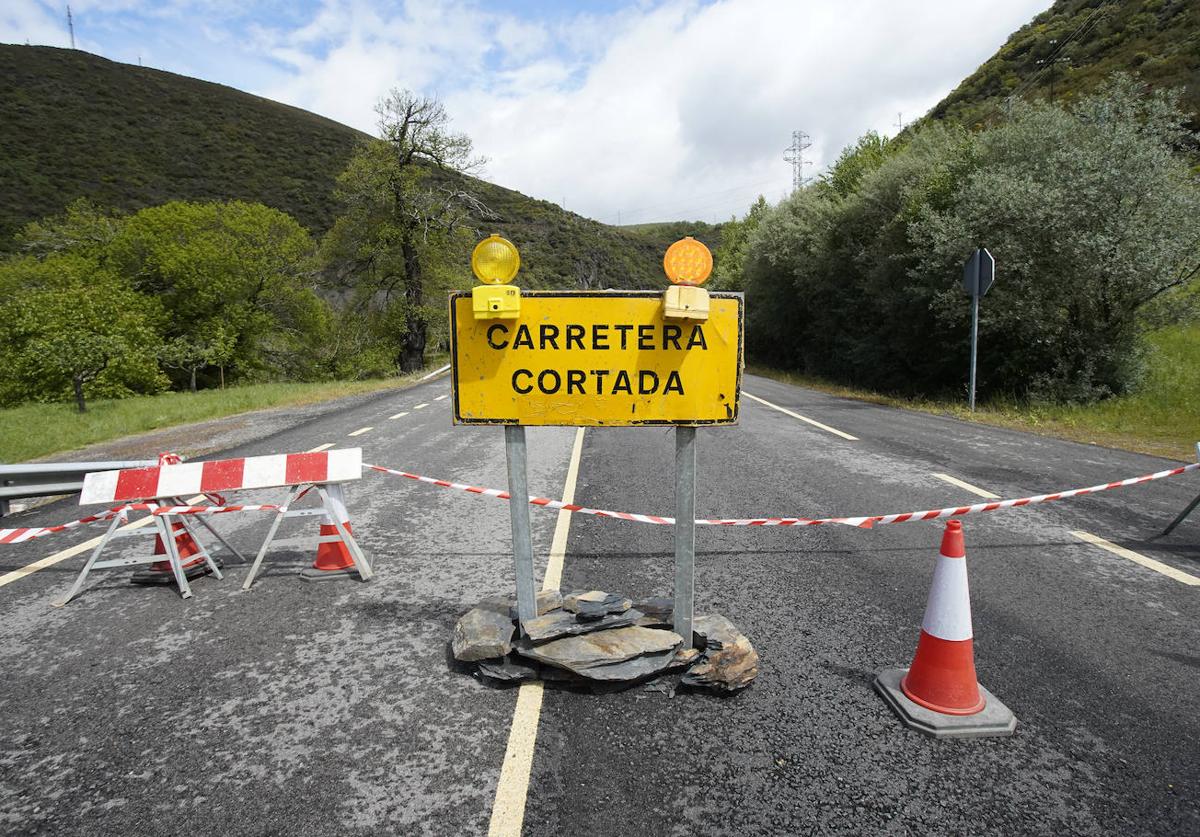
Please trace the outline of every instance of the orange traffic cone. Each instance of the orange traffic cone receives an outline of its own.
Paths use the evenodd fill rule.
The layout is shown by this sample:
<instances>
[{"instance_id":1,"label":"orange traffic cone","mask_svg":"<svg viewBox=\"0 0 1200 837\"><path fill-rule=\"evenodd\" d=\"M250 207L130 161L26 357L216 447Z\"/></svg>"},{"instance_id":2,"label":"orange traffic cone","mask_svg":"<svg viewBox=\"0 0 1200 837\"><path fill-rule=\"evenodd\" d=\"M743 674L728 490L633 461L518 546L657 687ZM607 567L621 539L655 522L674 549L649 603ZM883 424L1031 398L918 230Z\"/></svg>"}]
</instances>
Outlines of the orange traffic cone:
<instances>
[{"instance_id":1,"label":"orange traffic cone","mask_svg":"<svg viewBox=\"0 0 1200 837\"><path fill-rule=\"evenodd\" d=\"M203 557L201 547L187 530L182 522L176 521L171 526L182 568L189 579L211 571ZM169 584L175 582L169 560L160 560L152 563L149 568L134 572L131 578L131 583L142 584ZM160 533L155 538L154 556L168 554Z\"/></svg>"},{"instance_id":2,"label":"orange traffic cone","mask_svg":"<svg viewBox=\"0 0 1200 837\"><path fill-rule=\"evenodd\" d=\"M986 703L979 690L974 666L973 641L965 551L961 522L952 519L946 526L914 660L901 685L905 695L918 704L944 714L969 715L982 711Z\"/></svg>"},{"instance_id":3,"label":"orange traffic cone","mask_svg":"<svg viewBox=\"0 0 1200 837\"><path fill-rule=\"evenodd\" d=\"M301 572L301 578L307 580L325 580L343 577L353 573L361 574L346 544L340 540L318 543L317 555L313 565ZM352 533L352 525L339 491L329 490L329 504L320 524L319 533L322 538L339 535L338 528L330 514L331 509L348 533Z\"/></svg>"},{"instance_id":4,"label":"orange traffic cone","mask_svg":"<svg viewBox=\"0 0 1200 837\"><path fill-rule=\"evenodd\" d=\"M875 683L876 688L906 725L935 736L982 736L1011 734L1015 728L1015 718L1005 706L978 683L975 670L968 581L961 521L951 520L946 525L914 659L909 670L891 668L880 670Z\"/></svg>"}]
</instances>

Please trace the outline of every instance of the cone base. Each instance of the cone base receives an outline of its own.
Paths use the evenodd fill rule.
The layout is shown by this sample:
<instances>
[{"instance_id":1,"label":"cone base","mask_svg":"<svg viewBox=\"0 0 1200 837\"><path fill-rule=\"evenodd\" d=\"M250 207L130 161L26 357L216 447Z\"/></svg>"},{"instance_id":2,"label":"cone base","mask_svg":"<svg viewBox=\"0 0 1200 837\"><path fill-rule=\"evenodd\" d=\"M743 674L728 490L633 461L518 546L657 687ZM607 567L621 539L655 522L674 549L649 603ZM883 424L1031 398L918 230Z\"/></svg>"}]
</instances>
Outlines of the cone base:
<instances>
[{"instance_id":1,"label":"cone base","mask_svg":"<svg viewBox=\"0 0 1200 837\"><path fill-rule=\"evenodd\" d=\"M875 689L896 714L904 725L935 738L1008 736L1013 734L1017 723L1014 715L1002 702L980 684L979 689L985 702L985 709L972 715L952 715L936 712L912 701L902 690L901 683L909 669L896 667L888 667L878 671L874 684Z\"/></svg>"},{"instance_id":2,"label":"cone base","mask_svg":"<svg viewBox=\"0 0 1200 837\"><path fill-rule=\"evenodd\" d=\"M135 571L130 578L130 583L141 585L175 585L175 580L173 572L169 568L165 570L147 569ZM190 581L203 575L211 574L212 570L205 561L201 560L197 563L183 568L186 579ZM220 560L216 561L218 568L222 567Z\"/></svg>"},{"instance_id":3,"label":"cone base","mask_svg":"<svg viewBox=\"0 0 1200 837\"><path fill-rule=\"evenodd\" d=\"M309 567L299 572L300 579L304 581L325 581L336 580L352 576L357 578L360 574L355 566L350 567L328 570L317 569L316 567Z\"/></svg>"}]
</instances>

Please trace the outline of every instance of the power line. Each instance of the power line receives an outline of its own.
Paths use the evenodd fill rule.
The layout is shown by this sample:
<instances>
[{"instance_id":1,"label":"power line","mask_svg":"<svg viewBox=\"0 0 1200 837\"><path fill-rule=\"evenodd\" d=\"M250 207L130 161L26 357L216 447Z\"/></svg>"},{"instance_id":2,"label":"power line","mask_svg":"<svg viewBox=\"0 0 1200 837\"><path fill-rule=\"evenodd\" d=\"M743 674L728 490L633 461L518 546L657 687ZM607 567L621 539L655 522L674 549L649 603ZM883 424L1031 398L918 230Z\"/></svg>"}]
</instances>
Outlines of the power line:
<instances>
[{"instance_id":1,"label":"power line","mask_svg":"<svg viewBox=\"0 0 1200 837\"><path fill-rule=\"evenodd\" d=\"M1086 34L1097 22L1096 17L1111 4L1105 1L1099 5L1078 27L1057 45L1046 58L1038 62L1042 66L1040 70L1020 85L1006 98L1005 103L1006 110L1011 108L1012 103L1015 99L1019 98L1033 86L1043 74L1053 67L1058 60L1059 53L1072 41ZM999 110L999 106L995 106L987 116L993 115Z\"/></svg>"}]
</instances>

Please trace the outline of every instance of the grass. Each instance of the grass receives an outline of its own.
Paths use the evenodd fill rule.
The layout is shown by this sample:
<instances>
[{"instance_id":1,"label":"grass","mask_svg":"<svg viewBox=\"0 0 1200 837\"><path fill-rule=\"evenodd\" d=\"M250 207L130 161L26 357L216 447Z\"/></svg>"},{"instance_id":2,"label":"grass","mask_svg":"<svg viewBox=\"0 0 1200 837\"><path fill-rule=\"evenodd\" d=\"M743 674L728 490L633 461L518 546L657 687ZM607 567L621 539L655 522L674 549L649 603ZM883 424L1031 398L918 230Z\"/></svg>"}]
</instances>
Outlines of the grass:
<instances>
[{"instance_id":1,"label":"grass","mask_svg":"<svg viewBox=\"0 0 1200 837\"><path fill-rule=\"evenodd\" d=\"M98 400L89 403L87 413L79 414L71 403L29 404L0 411L0 462L19 462L143 432L228 416L266 408L305 405L387 389L411 386L425 373L415 373L398 378L348 382L300 383L274 383L205 390L195 393L173 393L116 400ZM431 370L443 364L443 359L431 364Z\"/></svg>"},{"instance_id":2,"label":"grass","mask_svg":"<svg viewBox=\"0 0 1200 837\"><path fill-rule=\"evenodd\" d=\"M1089 405L1047 405L997 401L980 405L974 414L962 403L934 400L901 398L834 384L824 380L761 367L750 367L753 373L853 399L950 416L969 421L1033 432L1054 437L1191 462L1196 458L1195 442L1200 441L1200 324L1163 328L1150 335L1151 358L1148 374L1139 392Z\"/></svg>"}]
</instances>

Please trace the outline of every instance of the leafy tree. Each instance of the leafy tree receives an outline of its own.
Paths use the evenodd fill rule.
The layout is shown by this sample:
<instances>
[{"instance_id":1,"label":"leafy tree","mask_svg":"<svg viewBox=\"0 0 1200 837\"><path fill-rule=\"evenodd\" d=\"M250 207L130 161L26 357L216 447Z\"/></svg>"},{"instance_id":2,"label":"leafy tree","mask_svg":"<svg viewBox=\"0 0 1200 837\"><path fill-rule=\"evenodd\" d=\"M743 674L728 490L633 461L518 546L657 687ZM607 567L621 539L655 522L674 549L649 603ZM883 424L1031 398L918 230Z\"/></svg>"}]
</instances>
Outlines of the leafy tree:
<instances>
[{"instance_id":1,"label":"leafy tree","mask_svg":"<svg viewBox=\"0 0 1200 837\"><path fill-rule=\"evenodd\" d=\"M310 373L312 346L329 315L328 306L315 294L314 247L308 234L289 215L262 205L240 202L198 204L178 201L142 210L127 220L106 251L112 268L129 279L134 289L161 302L169 316L165 334L171 364L194 378L194 372L209 365L232 366L243 378L259 375L303 377Z\"/></svg>"},{"instance_id":2,"label":"leafy tree","mask_svg":"<svg viewBox=\"0 0 1200 837\"><path fill-rule=\"evenodd\" d=\"M135 293L122 279L75 254L60 254L41 260L30 257L15 259L0 266L0 298L5 299L0 325L0 343L6 347L6 362L0 369L0 403L15 404L29 399L54 400L72 396L80 413L85 412L87 395L115 397L135 392L150 393L159 391L167 384L157 367L155 354L162 320L162 309L152 300Z\"/></svg>"},{"instance_id":3,"label":"leafy tree","mask_svg":"<svg viewBox=\"0 0 1200 837\"><path fill-rule=\"evenodd\" d=\"M434 277L465 279L462 272L448 268L447 253L454 248L458 260L464 247L461 237L473 213L484 216L489 213L479 200L452 181L435 176L438 171L469 173L484 162L473 156L470 139L448 129L449 117L440 101L395 89L376 107L381 138L361 145L339 178L336 194L346 208L323 242L323 253L334 284L345 292L352 286L357 309L375 335L388 335L395 346L395 363L404 372L422 367L431 321L444 317L444 300L438 299L433 307L427 304Z\"/></svg>"},{"instance_id":4,"label":"leafy tree","mask_svg":"<svg viewBox=\"0 0 1200 837\"><path fill-rule=\"evenodd\" d=\"M721 230L721 243L714 255L714 266L712 286L713 290L742 291L745 260L750 240L770 208L765 199L761 194L742 219L732 218Z\"/></svg>"},{"instance_id":5,"label":"leafy tree","mask_svg":"<svg viewBox=\"0 0 1200 837\"><path fill-rule=\"evenodd\" d=\"M1046 103L1016 107L1010 122L974 134L934 124L915 132L906 146L883 149L871 138L846 151L828 180L798 192L764 217L749 243L745 273L749 315L748 346L763 359L859 385L927 394L959 390L965 383L969 300L958 285L962 263L976 246L987 246L997 258L998 280L981 309L980 391L1061 400L1087 400L1127 390L1138 381L1140 343L1148 306L1158 321L1193 295L1178 293L1200 273L1200 188L1179 150L1196 141L1170 93L1148 94L1130 78L1119 77L1069 109Z\"/></svg>"}]
</instances>

